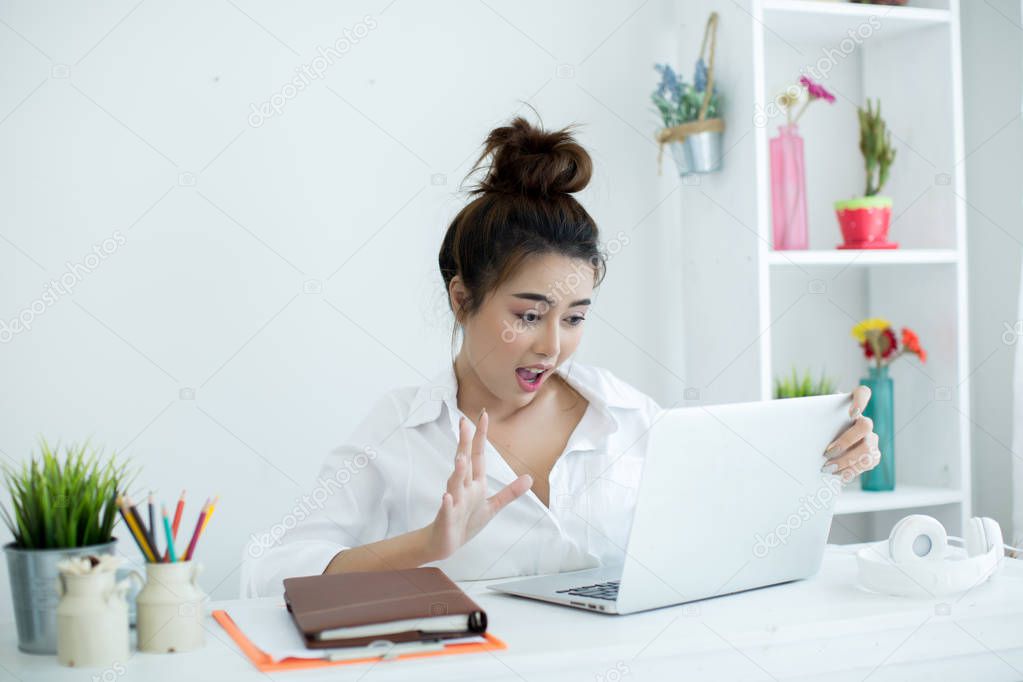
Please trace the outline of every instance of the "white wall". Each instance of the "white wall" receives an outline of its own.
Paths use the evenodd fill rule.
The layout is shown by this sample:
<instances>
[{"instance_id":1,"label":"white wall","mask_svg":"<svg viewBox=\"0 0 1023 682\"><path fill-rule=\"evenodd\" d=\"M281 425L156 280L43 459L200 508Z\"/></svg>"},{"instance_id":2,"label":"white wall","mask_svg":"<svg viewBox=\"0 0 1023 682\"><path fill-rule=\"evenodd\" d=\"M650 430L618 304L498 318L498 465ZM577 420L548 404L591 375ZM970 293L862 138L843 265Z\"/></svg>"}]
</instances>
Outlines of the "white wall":
<instances>
[{"instance_id":1,"label":"white wall","mask_svg":"<svg viewBox=\"0 0 1023 682\"><path fill-rule=\"evenodd\" d=\"M1023 91L1023 31L1020 27L1020 4L1018 0L992 0L988 2L962 2L962 19L967 197L969 204L968 222L969 294L971 309L971 364L976 368L971 380L974 514L996 517L1007 528L1011 517L1012 459L1023 457L1023 453L1012 453L1012 377L1016 347L1002 341L1006 323L1011 327L1017 322L1023 223L1023 134L1020 118ZM1017 537L1023 530L1017 527L1013 532Z\"/></svg>"},{"instance_id":2,"label":"white wall","mask_svg":"<svg viewBox=\"0 0 1023 682\"><path fill-rule=\"evenodd\" d=\"M87 438L128 456L142 469L134 493L155 489L169 504L187 487L192 519L202 498L218 493L222 501L197 555L208 567L201 584L217 598L235 595L242 548L250 534L282 519L312 482L323 456L346 437L374 398L394 386L426 381L449 359L451 325L435 261L446 224L465 201L455 193L487 131L532 103L550 128L581 122L580 139L596 159L596 177L581 197L608 238L625 232L631 243L614 258L591 317L581 358L610 368L663 403L681 393L680 210L670 158L658 178L652 137L658 123L648 96L658 78L651 65L676 55L677 2L368 2L332 3L212 2L143 3L127 0L92 9L75 2L0 4L0 320L10 322L42 296L44 286L107 239L110 251L68 294L38 305L32 326L0 345L0 457L16 463L31 454L37 435L67 441ZM250 126L251 105L269 100L325 47L371 20L376 26L270 118ZM697 32L703 16L688 21Z\"/></svg>"}]
</instances>

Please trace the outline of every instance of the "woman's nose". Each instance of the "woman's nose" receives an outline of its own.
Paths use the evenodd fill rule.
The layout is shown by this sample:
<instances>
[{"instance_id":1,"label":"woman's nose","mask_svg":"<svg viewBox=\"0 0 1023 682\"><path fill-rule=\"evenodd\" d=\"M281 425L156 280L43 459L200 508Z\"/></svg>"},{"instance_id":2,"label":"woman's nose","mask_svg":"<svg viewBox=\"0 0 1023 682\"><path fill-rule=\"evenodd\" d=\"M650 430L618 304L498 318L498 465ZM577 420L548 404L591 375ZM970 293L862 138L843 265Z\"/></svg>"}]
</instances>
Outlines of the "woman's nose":
<instances>
[{"instance_id":1,"label":"woman's nose","mask_svg":"<svg viewBox=\"0 0 1023 682\"><path fill-rule=\"evenodd\" d=\"M534 345L534 352L549 358L557 357L560 350L560 345L559 330L556 322L553 324L544 325L536 339Z\"/></svg>"}]
</instances>

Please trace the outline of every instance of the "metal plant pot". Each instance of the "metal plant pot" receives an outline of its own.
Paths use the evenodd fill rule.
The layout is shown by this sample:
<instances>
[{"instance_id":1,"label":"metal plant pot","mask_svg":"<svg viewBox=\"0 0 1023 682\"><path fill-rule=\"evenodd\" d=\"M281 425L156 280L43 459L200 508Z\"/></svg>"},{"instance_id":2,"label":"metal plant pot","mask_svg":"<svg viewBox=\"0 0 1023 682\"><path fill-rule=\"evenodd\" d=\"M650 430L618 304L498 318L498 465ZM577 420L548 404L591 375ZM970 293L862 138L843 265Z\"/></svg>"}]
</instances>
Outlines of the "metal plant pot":
<instances>
[{"instance_id":1,"label":"metal plant pot","mask_svg":"<svg viewBox=\"0 0 1023 682\"><path fill-rule=\"evenodd\" d=\"M7 562L13 605L18 636L18 648L25 653L56 655L57 643L56 609L59 598L57 588L58 574L57 564L65 558L75 556L109 554L114 554L117 541L115 537L109 543L73 548L51 549L20 549L12 543L4 546Z\"/></svg>"},{"instance_id":2,"label":"metal plant pot","mask_svg":"<svg viewBox=\"0 0 1023 682\"><path fill-rule=\"evenodd\" d=\"M708 173L720 170L722 159L722 139L723 133L718 131L704 131L687 136L685 142L688 152L687 156L690 166L690 172L699 173Z\"/></svg>"},{"instance_id":3,"label":"metal plant pot","mask_svg":"<svg viewBox=\"0 0 1023 682\"><path fill-rule=\"evenodd\" d=\"M672 141L668 144L670 152L676 165L680 176L690 173L692 165L689 156L689 147L687 142Z\"/></svg>"}]
</instances>

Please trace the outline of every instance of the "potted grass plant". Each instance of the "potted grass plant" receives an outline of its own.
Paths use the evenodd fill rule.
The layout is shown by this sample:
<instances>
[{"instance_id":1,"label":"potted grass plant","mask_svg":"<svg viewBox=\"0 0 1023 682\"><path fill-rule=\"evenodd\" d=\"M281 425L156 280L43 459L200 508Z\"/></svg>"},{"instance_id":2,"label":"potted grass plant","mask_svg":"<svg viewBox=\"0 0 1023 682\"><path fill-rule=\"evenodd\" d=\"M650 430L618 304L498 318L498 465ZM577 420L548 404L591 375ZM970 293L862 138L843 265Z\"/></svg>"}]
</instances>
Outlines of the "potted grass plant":
<instances>
[{"instance_id":1,"label":"potted grass plant","mask_svg":"<svg viewBox=\"0 0 1023 682\"><path fill-rule=\"evenodd\" d=\"M896 153L891 143L891 136L881 115L881 104L878 100L875 107L868 98L866 109L858 108L860 131L859 147L864 159L866 183L864 196L835 202L834 206L839 222L844 242L838 249L890 249L899 247L897 243L888 242L887 238L891 215L892 201L891 197L881 196L880 192L886 182Z\"/></svg>"},{"instance_id":2,"label":"potted grass plant","mask_svg":"<svg viewBox=\"0 0 1023 682\"><path fill-rule=\"evenodd\" d=\"M88 444L51 448L44 438L40 440L40 454L16 467L5 464L1 470L12 508L0 505L0 515L15 539L4 547L6 556L17 628L19 649L27 653L56 654L56 619L58 563L69 556L113 554L116 543L112 530L117 518L116 492L127 484L127 466L112 459L103 461L100 453Z\"/></svg>"},{"instance_id":3,"label":"potted grass plant","mask_svg":"<svg viewBox=\"0 0 1023 682\"><path fill-rule=\"evenodd\" d=\"M814 379L809 370L805 370L802 376L798 375L794 365L790 377L776 377L775 382L775 399L827 395L835 392L836 385L834 380L822 373L818 379Z\"/></svg>"}]
</instances>

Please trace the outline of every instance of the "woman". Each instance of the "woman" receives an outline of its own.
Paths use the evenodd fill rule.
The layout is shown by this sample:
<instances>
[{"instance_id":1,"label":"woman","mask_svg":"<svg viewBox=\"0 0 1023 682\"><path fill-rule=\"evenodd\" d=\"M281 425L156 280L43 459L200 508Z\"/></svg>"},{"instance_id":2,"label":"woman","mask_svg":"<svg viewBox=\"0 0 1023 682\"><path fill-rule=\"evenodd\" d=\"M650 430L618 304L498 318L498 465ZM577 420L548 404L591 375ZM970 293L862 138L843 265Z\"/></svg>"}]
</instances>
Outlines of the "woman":
<instances>
[{"instance_id":1,"label":"woman","mask_svg":"<svg viewBox=\"0 0 1023 682\"><path fill-rule=\"evenodd\" d=\"M307 509L279 527L281 531L250 544L242 582L245 596L280 593L283 579L293 575L438 566L455 580L483 579L583 569L623 559L645 451L644 438L660 409L654 401L605 370L570 361L582 338L585 317L605 269L595 222L571 194L583 189L591 178L591 158L566 129L548 133L519 118L490 132L476 168L490 156L486 178L470 192L474 199L453 219L440 248L439 267L463 341L453 362L429 385L393 390L376 403L349 442L329 455ZM826 454L821 468L848 479L876 465L880 455L870 419L859 417ZM869 388L855 390L849 416L857 418L869 399Z\"/></svg>"}]
</instances>

